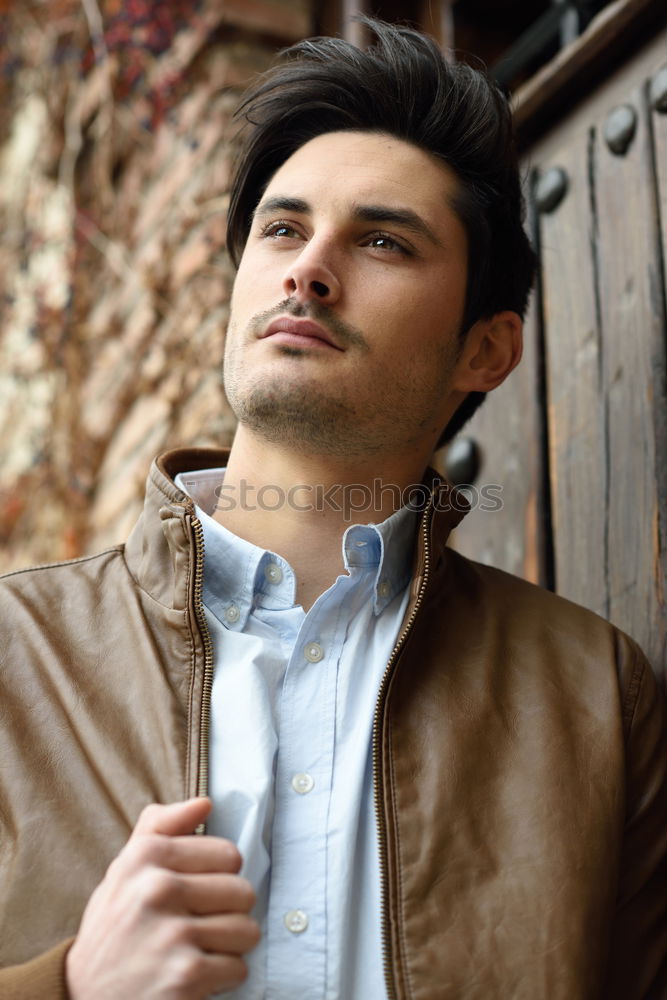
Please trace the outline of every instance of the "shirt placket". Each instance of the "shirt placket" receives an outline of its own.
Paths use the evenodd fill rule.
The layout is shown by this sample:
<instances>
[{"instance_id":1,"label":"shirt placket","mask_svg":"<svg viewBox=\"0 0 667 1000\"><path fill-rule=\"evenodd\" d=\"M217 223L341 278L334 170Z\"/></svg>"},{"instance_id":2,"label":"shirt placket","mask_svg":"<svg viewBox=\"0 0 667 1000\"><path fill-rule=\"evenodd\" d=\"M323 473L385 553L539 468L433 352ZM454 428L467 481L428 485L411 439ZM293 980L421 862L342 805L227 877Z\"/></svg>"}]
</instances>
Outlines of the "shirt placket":
<instances>
[{"instance_id":1,"label":"shirt placket","mask_svg":"<svg viewBox=\"0 0 667 1000\"><path fill-rule=\"evenodd\" d=\"M340 579L334 588L305 616L285 672L280 713L280 746L276 767L270 901L266 932L268 941L267 1000L288 996L323 997L325 989L327 938L326 922L328 822L333 774L337 672L345 635L345 616L341 605L350 589L350 580Z\"/></svg>"}]
</instances>

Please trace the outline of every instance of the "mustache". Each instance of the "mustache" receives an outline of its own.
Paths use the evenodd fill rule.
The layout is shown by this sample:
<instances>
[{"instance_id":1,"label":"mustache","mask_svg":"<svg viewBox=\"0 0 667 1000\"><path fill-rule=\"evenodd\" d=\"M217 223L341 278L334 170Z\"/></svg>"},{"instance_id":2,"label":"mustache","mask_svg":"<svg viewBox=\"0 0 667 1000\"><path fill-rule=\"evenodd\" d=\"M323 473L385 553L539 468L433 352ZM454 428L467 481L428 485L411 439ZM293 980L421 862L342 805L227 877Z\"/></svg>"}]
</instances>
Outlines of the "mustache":
<instances>
[{"instance_id":1,"label":"mustache","mask_svg":"<svg viewBox=\"0 0 667 1000\"><path fill-rule=\"evenodd\" d=\"M273 318L283 315L287 315L299 318L308 318L328 329L336 338L342 348L355 347L368 352L368 345L361 331L344 321L328 306L315 300L304 303L299 302L292 298L287 298L277 305L253 317L250 324L250 328L253 334L259 335Z\"/></svg>"}]
</instances>

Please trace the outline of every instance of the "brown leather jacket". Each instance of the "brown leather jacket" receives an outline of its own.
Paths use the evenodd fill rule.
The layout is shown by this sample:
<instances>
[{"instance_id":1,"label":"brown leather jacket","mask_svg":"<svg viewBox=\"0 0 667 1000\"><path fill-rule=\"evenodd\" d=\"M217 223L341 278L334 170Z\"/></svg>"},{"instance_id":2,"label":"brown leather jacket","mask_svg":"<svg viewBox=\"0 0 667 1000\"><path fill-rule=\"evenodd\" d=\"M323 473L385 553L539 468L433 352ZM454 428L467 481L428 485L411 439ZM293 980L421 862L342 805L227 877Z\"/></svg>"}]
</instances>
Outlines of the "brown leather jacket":
<instances>
[{"instance_id":1,"label":"brown leather jacket","mask_svg":"<svg viewBox=\"0 0 667 1000\"><path fill-rule=\"evenodd\" d=\"M374 750L383 887L386 967L390 997L418 1000L661 1000L667 997L667 734L664 705L650 670L633 642L596 616L523 581L468 561L444 546L457 514L429 508L423 516L407 615L384 679L377 703ZM127 544L87 559L10 574L0 583L1 616L0 837L0 998L52 1000L65 996L62 969L67 937L74 934L87 899L126 840L143 805L205 792L212 652L201 605L203 543L192 503L171 482L176 472L225 463L218 451L167 454L151 468L144 514Z\"/></svg>"}]
</instances>

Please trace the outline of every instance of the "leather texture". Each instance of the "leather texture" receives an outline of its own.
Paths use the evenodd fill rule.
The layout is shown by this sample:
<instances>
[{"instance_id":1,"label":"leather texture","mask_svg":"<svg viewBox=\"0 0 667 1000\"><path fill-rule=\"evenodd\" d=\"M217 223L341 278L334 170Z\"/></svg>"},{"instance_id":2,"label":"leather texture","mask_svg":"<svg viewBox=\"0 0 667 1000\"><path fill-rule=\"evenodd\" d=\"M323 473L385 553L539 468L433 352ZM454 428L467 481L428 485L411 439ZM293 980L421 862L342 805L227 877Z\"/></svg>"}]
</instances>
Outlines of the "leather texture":
<instances>
[{"instance_id":1,"label":"leather texture","mask_svg":"<svg viewBox=\"0 0 667 1000\"><path fill-rule=\"evenodd\" d=\"M387 879L386 920L391 987L399 1000L659 1000L667 999L667 724L663 699L644 657L630 639L588 611L505 573L470 562L446 547L447 535L460 515L439 509L425 515L406 620L411 622L378 707L378 790ZM226 464L226 453L210 450L169 453L154 464L149 475L144 513L127 543L94 557L9 574L0 583L0 998L64 997L63 956L90 894L128 837L143 805L197 794L202 730L204 645L195 610L194 507L171 480L179 472ZM44 992L43 976L60 985Z\"/></svg>"}]
</instances>

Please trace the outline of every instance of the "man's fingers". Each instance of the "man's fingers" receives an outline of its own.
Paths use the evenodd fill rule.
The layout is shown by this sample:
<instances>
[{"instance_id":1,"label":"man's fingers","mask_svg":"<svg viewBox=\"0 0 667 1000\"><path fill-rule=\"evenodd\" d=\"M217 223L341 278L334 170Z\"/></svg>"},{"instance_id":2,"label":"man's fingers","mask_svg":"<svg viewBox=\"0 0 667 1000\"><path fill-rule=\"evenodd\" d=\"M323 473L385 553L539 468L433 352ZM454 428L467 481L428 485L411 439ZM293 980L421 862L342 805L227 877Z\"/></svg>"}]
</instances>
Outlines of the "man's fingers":
<instances>
[{"instance_id":1,"label":"man's fingers","mask_svg":"<svg viewBox=\"0 0 667 1000\"><path fill-rule=\"evenodd\" d=\"M204 951L210 953L242 956L254 948L259 942L261 935L260 928L256 921L247 916L238 914L226 914L228 915L208 916L200 918L197 923L196 936L198 946Z\"/></svg>"},{"instance_id":2,"label":"man's fingers","mask_svg":"<svg viewBox=\"0 0 667 1000\"><path fill-rule=\"evenodd\" d=\"M203 979L199 974L198 983L206 982L208 988L207 993L217 993L227 991L240 985L247 977L247 966L243 959L236 955L204 955L198 964L207 977ZM196 972L200 973L199 967Z\"/></svg>"},{"instance_id":3,"label":"man's fingers","mask_svg":"<svg viewBox=\"0 0 667 1000\"><path fill-rule=\"evenodd\" d=\"M152 804L144 808L134 828L134 834L160 834L172 836L182 836L194 833L195 829L207 819L212 807L211 799L199 797L166 805Z\"/></svg>"},{"instance_id":4,"label":"man's fingers","mask_svg":"<svg viewBox=\"0 0 667 1000\"><path fill-rule=\"evenodd\" d=\"M135 832L126 845L121 854L112 864L112 868L122 868L126 871L138 871L145 868L157 869L180 874L224 873L234 875L241 869L242 858L235 844L222 838L187 835L181 837L150 833L139 834Z\"/></svg>"},{"instance_id":5,"label":"man's fingers","mask_svg":"<svg viewBox=\"0 0 667 1000\"><path fill-rule=\"evenodd\" d=\"M216 837L206 836L183 836L174 838L165 838L163 843L156 847L156 862L173 871L192 874L214 872L235 874L241 869L242 859L237 847L231 841Z\"/></svg>"},{"instance_id":6,"label":"man's fingers","mask_svg":"<svg viewBox=\"0 0 667 1000\"><path fill-rule=\"evenodd\" d=\"M181 881L180 890L183 905L190 913L199 915L235 913L244 914L249 912L256 900L255 894L249 882L241 876L226 874L185 875Z\"/></svg>"},{"instance_id":7,"label":"man's fingers","mask_svg":"<svg viewBox=\"0 0 667 1000\"><path fill-rule=\"evenodd\" d=\"M66 973L69 995L79 1000L95 997L189 998L201 1000L212 993L233 988L244 980L248 970L242 958L259 940L259 928L248 914L256 899L248 881L237 874L242 860L235 845L221 838L196 836L194 832L210 813L211 800L199 798L166 805L151 805L143 811L128 842L114 860L86 906L78 935L67 956Z\"/></svg>"}]
</instances>

